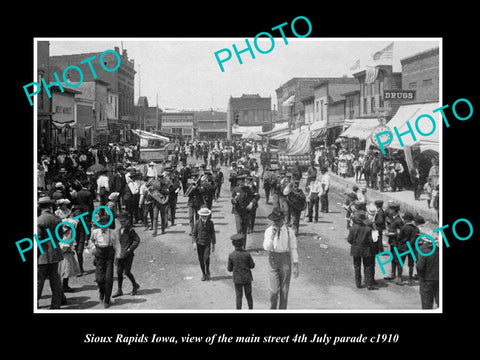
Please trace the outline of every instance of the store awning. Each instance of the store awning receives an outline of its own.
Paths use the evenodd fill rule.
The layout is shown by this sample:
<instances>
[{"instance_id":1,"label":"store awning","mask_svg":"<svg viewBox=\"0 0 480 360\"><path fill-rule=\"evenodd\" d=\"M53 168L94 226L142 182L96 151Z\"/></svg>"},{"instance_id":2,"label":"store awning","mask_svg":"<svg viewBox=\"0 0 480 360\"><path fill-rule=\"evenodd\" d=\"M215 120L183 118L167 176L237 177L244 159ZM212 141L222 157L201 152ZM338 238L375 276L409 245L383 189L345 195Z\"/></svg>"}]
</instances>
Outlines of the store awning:
<instances>
[{"instance_id":1,"label":"store awning","mask_svg":"<svg viewBox=\"0 0 480 360\"><path fill-rule=\"evenodd\" d=\"M65 128L71 128L75 126L75 120L72 119L72 120L61 122L57 122L59 121L52 120L52 125L58 130L62 130Z\"/></svg>"},{"instance_id":2,"label":"store awning","mask_svg":"<svg viewBox=\"0 0 480 360\"><path fill-rule=\"evenodd\" d=\"M289 98L282 103L282 106L289 107L287 106L292 106L294 104L295 100L295 95L291 95Z\"/></svg>"},{"instance_id":3,"label":"store awning","mask_svg":"<svg viewBox=\"0 0 480 360\"><path fill-rule=\"evenodd\" d=\"M340 137L353 138L357 138L361 140L366 140L370 136L372 131L379 123L378 118L357 118L352 121L350 126L343 132L338 136Z\"/></svg>"},{"instance_id":4,"label":"store awning","mask_svg":"<svg viewBox=\"0 0 480 360\"><path fill-rule=\"evenodd\" d=\"M287 149L286 153L289 155L301 155L308 154L311 149L311 142L310 144L311 133L307 129L303 131L296 131L287 137Z\"/></svg>"},{"instance_id":5,"label":"store awning","mask_svg":"<svg viewBox=\"0 0 480 360\"><path fill-rule=\"evenodd\" d=\"M396 149L401 149L408 146L420 146L420 149L432 149L438 152L439 144L439 133L442 125L440 112L433 113L433 110L438 109L440 106L438 102L429 102L431 103L426 103L406 105L401 105L395 115L386 125L390 128L393 135L393 140L388 146L389 148ZM430 136L422 136L417 130L415 124L418 117L425 114L431 116L435 121L435 130ZM424 133L430 133L433 128L432 122L426 117L418 120L418 128ZM415 139L408 133L401 137L404 146L402 146L394 132L394 127L396 127L400 135L408 131L407 121L409 123L415 134Z\"/></svg>"},{"instance_id":6,"label":"store awning","mask_svg":"<svg viewBox=\"0 0 480 360\"><path fill-rule=\"evenodd\" d=\"M156 134L141 130L133 129L130 130L136 135L140 137L140 139L145 140L156 140L165 141L169 141L171 140L167 137L166 137Z\"/></svg>"},{"instance_id":7,"label":"store awning","mask_svg":"<svg viewBox=\"0 0 480 360\"><path fill-rule=\"evenodd\" d=\"M242 135L247 134L251 132L259 134L260 133L262 133L262 126L234 126L236 125L232 126L232 135Z\"/></svg>"},{"instance_id":8,"label":"store awning","mask_svg":"<svg viewBox=\"0 0 480 360\"><path fill-rule=\"evenodd\" d=\"M269 137L274 135L277 134L282 131L289 130L289 126L288 122L284 122L280 123L277 123L272 130L263 133L259 133L260 136L265 136Z\"/></svg>"}]
</instances>

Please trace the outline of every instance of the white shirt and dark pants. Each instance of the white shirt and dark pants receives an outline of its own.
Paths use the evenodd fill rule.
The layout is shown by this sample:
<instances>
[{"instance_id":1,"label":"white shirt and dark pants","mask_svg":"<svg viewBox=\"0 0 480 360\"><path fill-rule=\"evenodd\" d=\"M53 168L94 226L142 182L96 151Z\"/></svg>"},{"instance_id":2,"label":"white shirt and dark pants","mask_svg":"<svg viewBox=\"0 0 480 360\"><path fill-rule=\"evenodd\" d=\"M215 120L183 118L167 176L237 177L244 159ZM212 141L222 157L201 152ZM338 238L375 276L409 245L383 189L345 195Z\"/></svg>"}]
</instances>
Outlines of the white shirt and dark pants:
<instances>
[{"instance_id":1,"label":"white shirt and dark pants","mask_svg":"<svg viewBox=\"0 0 480 360\"><path fill-rule=\"evenodd\" d=\"M95 254L95 280L97 283L99 290L99 300L104 303L105 307L109 307L113 284L114 259L115 253L113 244L114 230L107 228L97 228L92 231L91 238L96 247Z\"/></svg>"},{"instance_id":2,"label":"white shirt and dark pants","mask_svg":"<svg viewBox=\"0 0 480 360\"><path fill-rule=\"evenodd\" d=\"M283 225L278 229L272 225L265 230L263 246L265 250L269 252L269 262L270 266L269 279L270 301L271 305L270 309L277 309L277 304L279 309L287 309L289 287L291 277L292 263L298 263L297 243L295 234L293 229Z\"/></svg>"}]
</instances>

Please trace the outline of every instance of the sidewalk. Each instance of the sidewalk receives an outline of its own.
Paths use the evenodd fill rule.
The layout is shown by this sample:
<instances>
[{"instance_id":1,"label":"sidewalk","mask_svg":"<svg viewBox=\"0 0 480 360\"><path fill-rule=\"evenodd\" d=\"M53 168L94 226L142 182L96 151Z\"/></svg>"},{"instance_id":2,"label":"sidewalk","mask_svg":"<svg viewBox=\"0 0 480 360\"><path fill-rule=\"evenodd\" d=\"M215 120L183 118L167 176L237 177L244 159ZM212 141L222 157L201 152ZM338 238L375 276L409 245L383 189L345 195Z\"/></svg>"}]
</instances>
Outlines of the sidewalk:
<instances>
[{"instance_id":1,"label":"sidewalk","mask_svg":"<svg viewBox=\"0 0 480 360\"><path fill-rule=\"evenodd\" d=\"M382 192L368 188L367 189L366 198L368 203L372 202L379 199L384 201L384 207L385 209L389 200L394 200L400 204L400 212L410 211L414 213L417 213L424 217L426 222L430 222L434 224L438 224L437 212L432 207L429 210L426 199L426 195L422 193L419 200L414 200L414 195L412 190L408 190L392 192L388 191ZM330 176L330 186L340 192L351 192L353 185L356 185L360 188L365 185L365 181L363 180L356 184L354 177L344 178L331 172L327 172Z\"/></svg>"}]
</instances>

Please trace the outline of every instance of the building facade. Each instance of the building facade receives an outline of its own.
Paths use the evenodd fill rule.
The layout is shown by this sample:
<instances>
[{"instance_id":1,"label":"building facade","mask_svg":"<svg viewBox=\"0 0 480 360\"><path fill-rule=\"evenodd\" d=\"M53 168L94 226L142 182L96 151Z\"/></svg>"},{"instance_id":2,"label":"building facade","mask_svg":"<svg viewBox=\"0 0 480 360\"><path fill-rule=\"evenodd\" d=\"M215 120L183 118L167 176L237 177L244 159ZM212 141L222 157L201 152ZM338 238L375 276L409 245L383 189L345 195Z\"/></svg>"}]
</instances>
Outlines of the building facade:
<instances>
[{"instance_id":1,"label":"building facade","mask_svg":"<svg viewBox=\"0 0 480 360\"><path fill-rule=\"evenodd\" d=\"M379 116L383 116L387 121L393 117L401 104L401 100L395 99L385 100L384 90L401 90L402 84L402 73L397 72L393 72L391 65L378 65L369 70L363 70L352 75L358 80L360 87L360 113L359 117L370 118ZM367 81L367 75L373 80ZM372 74L367 74L367 71L372 71Z\"/></svg>"},{"instance_id":2,"label":"building facade","mask_svg":"<svg viewBox=\"0 0 480 360\"><path fill-rule=\"evenodd\" d=\"M295 127L295 124L300 117L304 118L304 105L301 101L314 94L312 87L322 78L314 77L305 78L301 77L296 77L289 80L276 89L277 105L277 112L275 122L281 122L288 121L291 128Z\"/></svg>"},{"instance_id":3,"label":"building facade","mask_svg":"<svg viewBox=\"0 0 480 360\"><path fill-rule=\"evenodd\" d=\"M208 140L227 139L227 113L223 111L217 111L212 110L208 111L194 111L194 127L195 127L198 140Z\"/></svg>"},{"instance_id":4,"label":"building facade","mask_svg":"<svg viewBox=\"0 0 480 360\"><path fill-rule=\"evenodd\" d=\"M408 101L408 103L419 102L439 102L439 90L440 86L439 81L439 48L437 47L411 56L400 60L402 67L402 90L415 90L415 99L412 101Z\"/></svg>"},{"instance_id":5,"label":"building facade","mask_svg":"<svg viewBox=\"0 0 480 360\"><path fill-rule=\"evenodd\" d=\"M263 97L258 94L242 94L242 97L234 97L230 96L227 106L227 138L232 140L232 135L240 135L250 130L255 131L262 132L271 130L272 124L271 97Z\"/></svg>"},{"instance_id":6,"label":"building facade","mask_svg":"<svg viewBox=\"0 0 480 360\"><path fill-rule=\"evenodd\" d=\"M194 128L194 112L177 112L173 113L163 112L160 115L160 122L161 126L160 130L169 132L182 137L185 141L189 141L193 140L196 135L196 132Z\"/></svg>"}]
</instances>

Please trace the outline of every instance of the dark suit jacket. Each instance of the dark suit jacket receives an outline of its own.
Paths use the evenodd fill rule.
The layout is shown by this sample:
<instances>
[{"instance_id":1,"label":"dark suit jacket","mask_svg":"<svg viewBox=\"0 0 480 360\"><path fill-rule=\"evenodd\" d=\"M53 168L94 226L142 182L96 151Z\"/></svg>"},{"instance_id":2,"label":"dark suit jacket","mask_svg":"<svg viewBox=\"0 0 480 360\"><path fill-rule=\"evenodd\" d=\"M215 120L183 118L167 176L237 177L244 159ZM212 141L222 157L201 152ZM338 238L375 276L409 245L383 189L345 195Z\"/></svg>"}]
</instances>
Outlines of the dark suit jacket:
<instances>
[{"instance_id":1,"label":"dark suit jacket","mask_svg":"<svg viewBox=\"0 0 480 360\"><path fill-rule=\"evenodd\" d=\"M134 251L138 246L140 242L140 238L133 228L125 228L122 235L119 228L119 235L120 251L117 257L121 259L129 255L134 253Z\"/></svg>"},{"instance_id":2,"label":"dark suit jacket","mask_svg":"<svg viewBox=\"0 0 480 360\"><path fill-rule=\"evenodd\" d=\"M207 219L204 224L200 218L195 224L192 234L193 238L193 242L194 242L200 245L204 245L215 244L216 242L214 224L210 219Z\"/></svg>"},{"instance_id":3,"label":"dark suit jacket","mask_svg":"<svg viewBox=\"0 0 480 360\"><path fill-rule=\"evenodd\" d=\"M406 244L408 241L413 249L414 248L414 244L417 237L418 229L414 224L406 224L400 228L400 232L397 237L397 249L399 252L403 252L408 250L408 246Z\"/></svg>"},{"instance_id":4,"label":"dark suit jacket","mask_svg":"<svg viewBox=\"0 0 480 360\"><path fill-rule=\"evenodd\" d=\"M233 272L233 282L236 284L242 284L252 282L253 278L251 270L255 265L250 253L244 250L237 250L237 249L229 254L227 267L228 271Z\"/></svg>"},{"instance_id":5,"label":"dark suit jacket","mask_svg":"<svg viewBox=\"0 0 480 360\"><path fill-rule=\"evenodd\" d=\"M56 247L53 246L52 241L48 241L41 243L41 247L43 251L42 255L39 247L37 254L37 264L40 265L48 264L57 263L63 260L63 256L62 251L59 246L59 242L55 234L55 229L57 225L61 222L61 219L47 210L44 210L38 218L37 221L37 237L39 241L49 238L48 229L54 242ZM62 236L61 228L59 228L59 235Z\"/></svg>"},{"instance_id":6,"label":"dark suit jacket","mask_svg":"<svg viewBox=\"0 0 480 360\"><path fill-rule=\"evenodd\" d=\"M350 228L347 240L351 245L351 250L350 255L356 257L367 257L374 256L376 252L375 247L371 233L372 231L371 227L363 224L353 223L352 227Z\"/></svg>"},{"instance_id":7,"label":"dark suit jacket","mask_svg":"<svg viewBox=\"0 0 480 360\"><path fill-rule=\"evenodd\" d=\"M434 253L428 256L421 256L421 253L417 258L417 271L420 279L423 280L439 281L439 249L438 244L435 249ZM432 251L433 247L432 242L427 242L418 248L424 254L428 254Z\"/></svg>"},{"instance_id":8,"label":"dark suit jacket","mask_svg":"<svg viewBox=\"0 0 480 360\"><path fill-rule=\"evenodd\" d=\"M86 208L90 215L93 212L94 208L94 201L93 203L94 198L92 193L88 190L82 188L81 190L77 192L77 199L78 205L82 206L82 208Z\"/></svg>"}]
</instances>

